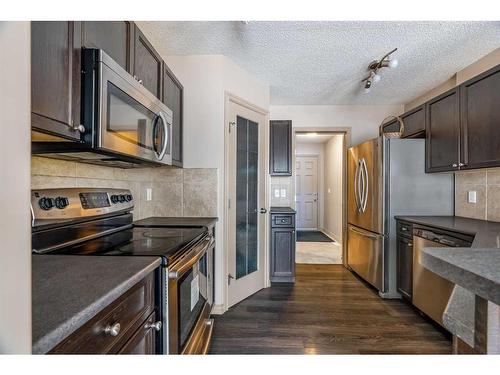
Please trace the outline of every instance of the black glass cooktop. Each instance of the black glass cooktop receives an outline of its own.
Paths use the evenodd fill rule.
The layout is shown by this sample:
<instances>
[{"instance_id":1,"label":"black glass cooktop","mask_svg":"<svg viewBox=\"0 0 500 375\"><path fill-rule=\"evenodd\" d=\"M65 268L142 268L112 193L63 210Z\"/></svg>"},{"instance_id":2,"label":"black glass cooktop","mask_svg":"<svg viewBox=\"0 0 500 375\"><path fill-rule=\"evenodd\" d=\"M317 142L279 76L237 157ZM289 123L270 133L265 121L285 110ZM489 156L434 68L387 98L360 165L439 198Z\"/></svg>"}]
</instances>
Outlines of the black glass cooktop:
<instances>
[{"instance_id":1,"label":"black glass cooktop","mask_svg":"<svg viewBox=\"0 0 500 375\"><path fill-rule=\"evenodd\" d=\"M56 251L57 254L88 255L130 255L153 256L160 256L168 258L191 242L200 238L206 233L206 228L202 227L182 228L158 228L134 227L95 239L88 241Z\"/></svg>"}]
</instances>

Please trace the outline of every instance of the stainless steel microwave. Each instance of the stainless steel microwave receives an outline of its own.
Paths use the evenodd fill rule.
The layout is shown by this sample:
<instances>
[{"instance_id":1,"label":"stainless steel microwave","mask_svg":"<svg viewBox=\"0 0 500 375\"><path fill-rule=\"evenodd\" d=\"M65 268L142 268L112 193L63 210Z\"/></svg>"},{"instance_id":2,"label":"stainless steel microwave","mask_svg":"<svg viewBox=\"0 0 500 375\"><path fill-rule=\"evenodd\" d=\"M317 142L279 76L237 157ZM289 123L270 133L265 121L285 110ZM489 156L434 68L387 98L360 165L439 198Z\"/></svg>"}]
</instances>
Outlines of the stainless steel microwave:
<instances>
[{"instance_id":1,"label":"stainless steel microwave","mask_svg":"<svg viewBox=\"0 0 500 375\"><path fill-rule=\"evenodd\" d=\"M81 142L45 142L33 144L33 153L59 158L91 163L128 167L140 166L145 163L172 165L172 111L129 73L104 52L98 49L82 49L81 112L82 123L81 130Z\"/></svg>"}]
</instances>

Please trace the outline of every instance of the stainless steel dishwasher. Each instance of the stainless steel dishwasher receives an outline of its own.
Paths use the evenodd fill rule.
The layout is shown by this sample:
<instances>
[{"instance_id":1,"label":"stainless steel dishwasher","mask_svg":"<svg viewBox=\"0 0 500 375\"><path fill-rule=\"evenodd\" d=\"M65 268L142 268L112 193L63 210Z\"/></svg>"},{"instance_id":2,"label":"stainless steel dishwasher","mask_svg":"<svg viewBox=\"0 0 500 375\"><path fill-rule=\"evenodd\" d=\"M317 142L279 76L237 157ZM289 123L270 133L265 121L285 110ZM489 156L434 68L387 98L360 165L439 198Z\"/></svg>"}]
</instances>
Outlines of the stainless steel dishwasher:
<instances>
[{"instance_id":1,"label":"stainless steel dishwasher","mask_svg":"<svg viewBox=\"0 0 500 375\"><path fill-rule=\"evenodd\" d=\"M454 284L432 272L421 265L421 254L423 248L434 247L470 247L472 242L472 237L467 235L445 231L433 228L415 226L413 232L413 242L414 246L413 261L413 292L412 303L420 310L436 322L443 326L443 314L453 290Z\"/></svg>"}]
</instances>

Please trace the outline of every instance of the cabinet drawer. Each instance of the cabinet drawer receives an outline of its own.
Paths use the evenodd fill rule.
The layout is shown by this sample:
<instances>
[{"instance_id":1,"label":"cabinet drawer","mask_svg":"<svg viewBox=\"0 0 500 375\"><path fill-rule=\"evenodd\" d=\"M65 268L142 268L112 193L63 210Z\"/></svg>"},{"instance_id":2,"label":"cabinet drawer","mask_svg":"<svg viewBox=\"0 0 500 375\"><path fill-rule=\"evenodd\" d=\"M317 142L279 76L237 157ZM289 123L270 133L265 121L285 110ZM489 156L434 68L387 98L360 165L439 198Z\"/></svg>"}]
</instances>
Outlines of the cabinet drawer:
<instances>
[{"instance_id":1,"label":"cabinet drawer","mask_svg":"<svg viewBox=\"0 0 500 375\"><path fill-rule=\"evenodd\" d=\"M295 225L294 219L294 215L272 215L272 226L275 227L294 227Z\"/></svg>"},{"instance_id":2,"label":"cabinet drawer","mask_svg":"<svg viewBox=\"0 0 500 375\"><path fill-rule=\"evenodd\" d=\"M51 353L60 354L97 354L116 353L143 323L154 310L154 273L152 273L141 281L104 309L88 322L52 350ZM115 328L114 332L111 330Z\"/></svg>"},{"instance_id":3,"label":"cabinet drawer","mask_svg":"<svg viewBox=\"0 0 500 375\"><path fill-rule=\"evenodd\" d=\"M406 222L398 221L397 222L397 235L399 236L403 236L411 239L413 236L412 232L413 226L412 224Z\"/></svg>"}]
</instances>

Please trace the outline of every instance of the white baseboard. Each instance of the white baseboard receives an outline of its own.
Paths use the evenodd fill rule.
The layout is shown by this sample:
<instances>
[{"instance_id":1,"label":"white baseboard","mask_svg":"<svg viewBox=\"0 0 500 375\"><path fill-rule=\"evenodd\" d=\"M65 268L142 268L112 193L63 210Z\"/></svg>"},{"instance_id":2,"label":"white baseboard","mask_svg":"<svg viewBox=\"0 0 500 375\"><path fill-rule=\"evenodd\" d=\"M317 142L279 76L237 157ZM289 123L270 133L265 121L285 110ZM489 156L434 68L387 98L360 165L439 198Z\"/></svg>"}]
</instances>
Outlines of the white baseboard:
<instances>
[{"instance_id":1,"label":"white baseboard","mask_svg":"<svg viewBox=\"0 0 500 375\"><path fill-rule=\"evenodd\" d=\"M220 304L214 304L211 311L211 314L216 315L220 315L224 314L226 310L225 311L224 305Z\"/></svg>"}]
</instances>

